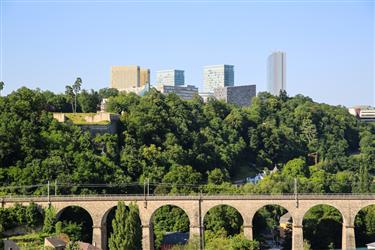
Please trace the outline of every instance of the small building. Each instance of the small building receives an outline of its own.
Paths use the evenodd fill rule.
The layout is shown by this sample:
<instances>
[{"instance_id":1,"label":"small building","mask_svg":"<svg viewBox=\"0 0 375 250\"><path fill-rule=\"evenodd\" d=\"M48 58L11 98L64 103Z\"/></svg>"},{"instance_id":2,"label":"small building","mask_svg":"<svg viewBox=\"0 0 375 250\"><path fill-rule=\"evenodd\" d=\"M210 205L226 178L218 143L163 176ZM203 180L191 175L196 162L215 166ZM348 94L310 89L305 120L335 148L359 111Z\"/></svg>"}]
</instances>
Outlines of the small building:
<instances>
[{"instance_id":1,"label":"small building","mask_svg":"<svg viewBox=\"0 0 375 250\"><path fill-rule=\"evenodd\" d=\"M375 120L375 108L370 106L360 105L354 107L348 108L348 112L353 115L357 117L360 121L367 122L374 122Z\"/></svg>"},{"instance_id":2,"label":"small building","mask_svg":"<svg viewBox=\"0 0 375 250\"><path fill-rule=\"evenodd\" d=\"M229 86L217 88L214 89L214 97L219 100L223 100L228 103L234 104L240 106L248 106L251 104L252 100L256 95L256 85L244 85L242 86Z\"/></svg>"},{"instance_id":3,"label":"small building","mask_svg":"<svg viewBox=\"0 0 375 250\"><path fill-rule=\"evenodd\" d=\"M181 232L168 232L164 235L160 248L162 250L168 250L173 248L174 246L179 245L185 245L188 241L189 237L189 233Z\"/></svg>"},{"instance_id":4,"label":"small building","mask_svg":"<svg viewBox=\"0 0 375 250\"><path fill-rule=\"evenodd\" d=\"M4 250L20 250L20 247L12 240L3 240L4 246Z\"/></svg>"},{"instance_id":5,"label":"small building","mask_svg":"<svg viewBox=\"0 0 375 250\"><path fill-rule=\"evenodd\" d=\"M85 242L79 241L77 241L78 246L80 250L99 250L101 249L91 244Z\"/></svg>"},{"instance_id":6,"label":"small building","mask_svg":"<svg viewBox=\"0 0 375 250\"><path fill-rule=\"evenodd\" d=\"M177 85L173 86L169 85L158 85L160 86L156 86L156 89L161 92L161 93L166 94L174 93L182 99L185 100L189 100L193 99L194 96L198 94L198 88L192 85Z\"/></svg>"},{"instance_id":7,"label":"small building","mask_svg":"<svg viewBox=\"0 0 375 250\"><path fill-rule=\"evenodd\" d=\"M66 246L66 242L56 237L46 237L44 241L44 247L48 247L57 250L64 250Z\"/></svg>"},{"instance_id":8,"label":"small building","mask_svg":"<svg viewBox=\"0 0 375 250\"><path fill-rule=\"evenodd\" d=\"M210 97L211 99L214 95L214 93L212 92L199 92L199 96L203 99L204 102L207 102Z\"/></svg>"}]
</instances>

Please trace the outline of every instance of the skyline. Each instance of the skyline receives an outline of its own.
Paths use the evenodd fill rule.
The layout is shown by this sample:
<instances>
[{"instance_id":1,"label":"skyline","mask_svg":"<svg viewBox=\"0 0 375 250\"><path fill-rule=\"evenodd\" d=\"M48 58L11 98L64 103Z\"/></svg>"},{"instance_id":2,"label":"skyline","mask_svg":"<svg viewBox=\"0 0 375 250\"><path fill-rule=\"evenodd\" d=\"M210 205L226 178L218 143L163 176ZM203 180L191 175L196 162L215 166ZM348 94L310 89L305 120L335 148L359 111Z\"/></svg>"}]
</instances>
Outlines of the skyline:
<instances>
[{"instance_id":1,"label":"skyline","mask_svg":"<svg viewBox=\"0 0 375 250\"><path fill-rule=\"evenodd\" d=\"M287 91L289 95L301 94L312 97L315 101L338 105L352 106L357 104L374 105L374 1L314 3L312 0L301 3L265 3L236 2L231 4L224 2L151 2L93 3L86 2L76 3L59 1L30 3L11 1L2 1L2 33L2 79L5 83L3 96L22 86L60 92L77 77L82 77L84 89L110 87L110 66L134 64L151 69L151 84L156 83L156 71L173 68L185 70L185 82L203 89L203 69L205 65L226 64L235 65L235 86L257 84L257 91L266 91L267 87L266 69L268 56L274 51L282 50L288 54L287 83Z\"/></svg>"}]
</instances>

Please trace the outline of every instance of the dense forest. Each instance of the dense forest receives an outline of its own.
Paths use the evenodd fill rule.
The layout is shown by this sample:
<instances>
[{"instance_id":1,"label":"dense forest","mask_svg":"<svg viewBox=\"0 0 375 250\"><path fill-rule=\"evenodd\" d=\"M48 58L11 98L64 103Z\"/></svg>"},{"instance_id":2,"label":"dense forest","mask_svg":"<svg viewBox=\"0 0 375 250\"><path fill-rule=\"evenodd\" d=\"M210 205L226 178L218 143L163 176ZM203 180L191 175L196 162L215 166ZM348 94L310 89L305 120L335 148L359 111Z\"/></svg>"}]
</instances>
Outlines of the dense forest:
<instances>
[{"instance_id":1,"label":"dense forest","mask_svg":"<svg viewBox=\"0 0 375 250\"><path fill-rule=\"evenodd\" d=\"M300 95L289 97L285 92L276 97L266 93L260 93L253 100L251 106L242 108L212 99L205 104L199 96L189 101L184 101L174 94L164 95L153 89L143 97L121 93L113 89L106 89L86 91L73 85L63 94L21 88L4 97L0 97L0 194L46 194L47 181L58 183L57 194L104 193L141 193L146 179L150 184L151 193L159 194L220 193L293 193L294 179L298 180L298 191L305 193L367 193L375 191L374 179L375 171L375 125L371 123L361 123L343 107L317 103L308 97ZM108 111L120 114L117 134L101 134L94 136L71 123L60 123L52 117L52 112L96 112L102 98L109 98ZM223 241L229 236L236 237L241 230L241 221L230 208L216 208L211 214L219 216L205 218L205 227ZM318 241L313 228L341 223L332 210L324 208L317 208L306 220L306 236L313 249L339 245L327 236L326 240ZM163 233L171 230L188 231L183 214L168 206L155 215L155 243L160 244ZM375 210L370 208L361 214L358 224L366 233L358 235L359 239L375 235L374 225L368 222L373 220ZM256 184L249 183L238 187L232 182L262 172L269 173ZM178 221L163 222L163 213L173 213ZM276 212L266 207L261 213L264 217ZM237 239L223 244L235 244L242 241ZM284 211L277 209L279 217ZM216 242L206 242L215 246Z\"/></svg>"}]
</instances>

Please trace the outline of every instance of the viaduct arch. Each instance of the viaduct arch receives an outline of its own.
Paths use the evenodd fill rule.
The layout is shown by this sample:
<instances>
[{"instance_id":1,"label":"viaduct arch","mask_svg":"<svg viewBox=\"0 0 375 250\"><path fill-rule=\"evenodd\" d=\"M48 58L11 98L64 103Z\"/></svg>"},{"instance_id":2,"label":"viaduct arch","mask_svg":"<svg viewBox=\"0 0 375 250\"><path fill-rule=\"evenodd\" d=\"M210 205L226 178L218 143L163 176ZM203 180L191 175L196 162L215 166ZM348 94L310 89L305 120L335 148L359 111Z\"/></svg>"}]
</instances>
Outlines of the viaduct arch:
<instances>
[{"instance_id":1,"label":"viaduct arch","mask_svg":"<svg viewBox=\"0 0 375 250\"><path fill-rule=\"evenodd\" d=\"M106 234L105 218L110 210L117 205L117 201L124 201L126 206L132 202L139 206L140 219L142 224L142 245L144 250L153 250L152 237L153 233L151 228L152 216L157 209L165 205L170 205L179 207L184 210L188 217L190 222L190 237L194 235L201 238L203 234L203 219L205 214L212 208L219 205L227 205L233 207L241 214L243 221L244 234L249 239L253 239L253 234L252 221L255 214L262 207L268 205L278 205L287 209L291 215L293 220L292 243L292 250L303 250L303 218L309 209L317 205L328 205L334 207L341 213L343 221L342 226L342 249L349 250L355 249L355 242L354 223L357 213L364 207L375 204L375 195L339 195L335 194L317 195L311 194L309 195L235 195L224 196L220 195L210 196L126 196L74 196L28 197L1 197L2 207L9 207L13 206L17 203L26 204L33 202L43 207L47 207L51 205L56 208L57 213L66 207L71 206L79 206L86 210L91 216L93 223L93 244L100 248L105 248Z\"/></svg>"}]
</instances>

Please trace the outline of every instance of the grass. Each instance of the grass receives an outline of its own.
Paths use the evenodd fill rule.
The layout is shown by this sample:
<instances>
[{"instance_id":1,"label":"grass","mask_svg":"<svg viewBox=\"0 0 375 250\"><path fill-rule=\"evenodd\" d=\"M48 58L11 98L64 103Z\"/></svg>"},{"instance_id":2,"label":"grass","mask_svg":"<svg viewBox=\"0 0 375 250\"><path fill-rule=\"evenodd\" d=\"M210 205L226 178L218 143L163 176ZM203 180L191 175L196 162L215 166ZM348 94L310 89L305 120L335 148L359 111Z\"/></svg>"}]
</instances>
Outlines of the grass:
<instances>
[{"instance_id":1,"label":"grass","mask_svg":"<svg viewBox=\"0 0 375 250\"><path fill-rule=\"evenodd\" d=\"M9 237L9 240L12 240L16 242L16 243L20 248L21 249L26 249L30 250L35 249L43 249L44 242L44 238L49 236L50 235L40 232L39 232L30 233L30 234L15 236Z\"/></svg>"},{"instance_id":2,"label":"grass","mask_svg":"<svg viewBox=\"0 0 375 250\"><path fill-rule=\"evenodd\" d=\"M96 122L90 123L92 122L87 122L85 119L86 116L90 116L92 117L96 115L96 113L65 113L65 115L68 119L69 122L70 120L73 124L80 125L88 125L92 124L99 125L106 125L110 123L109 121L104 121Z\"/></svg>"}]
</instances>

